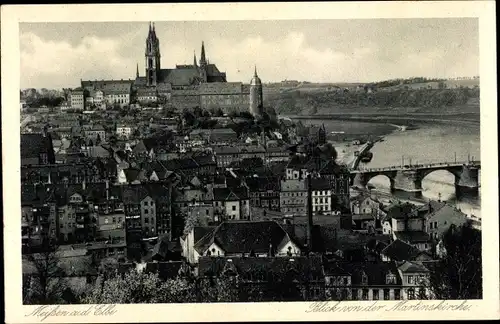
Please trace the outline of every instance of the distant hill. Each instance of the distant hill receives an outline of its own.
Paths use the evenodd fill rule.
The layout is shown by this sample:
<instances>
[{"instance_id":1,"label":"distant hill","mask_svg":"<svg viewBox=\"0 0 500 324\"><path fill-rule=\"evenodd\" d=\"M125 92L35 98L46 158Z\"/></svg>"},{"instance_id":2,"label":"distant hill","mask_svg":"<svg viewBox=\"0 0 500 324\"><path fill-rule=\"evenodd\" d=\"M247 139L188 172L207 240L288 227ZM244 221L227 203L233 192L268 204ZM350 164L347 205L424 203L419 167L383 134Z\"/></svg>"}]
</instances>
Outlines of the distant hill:
<instances>
[{"instance_id":1,"label":"distant hill","mask_svg":"<svg viewBox=\"0 0 500 324\"><path fill-rule=\"evenodd\" d=\"M479 82L474 80L445 81L433 81L422 83L417 83L379 88L359 85L349 87L334 87L298 88L279 91L265 91L264 98L266 104L273 107L278 114L300 114L304 115L323 114L346 111L374 112L387 111L424 112L442 112L446 111L461 112L479 112L479 87L472 84ZM469 84L473 86L465 86L461 84Z\"/></svg>"}]
</instances>

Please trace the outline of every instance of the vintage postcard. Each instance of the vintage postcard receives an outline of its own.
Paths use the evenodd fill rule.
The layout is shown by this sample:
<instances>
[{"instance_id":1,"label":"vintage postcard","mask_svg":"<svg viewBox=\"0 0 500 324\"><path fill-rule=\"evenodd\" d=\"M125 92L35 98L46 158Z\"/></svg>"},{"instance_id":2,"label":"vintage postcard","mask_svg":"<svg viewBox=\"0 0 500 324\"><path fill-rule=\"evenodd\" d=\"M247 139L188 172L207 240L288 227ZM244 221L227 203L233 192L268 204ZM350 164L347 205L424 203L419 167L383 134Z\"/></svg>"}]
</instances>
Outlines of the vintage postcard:
<instances>
[{"instance_id":1,"label":"vintage postcard","mask_svg":"<svg viewBox=\"0 0 500 324\"><path fill-rule=\"evenodd\" d=\"M495 7L494 1L472 1L390 2L107 5L2 6L2 119L6 321L10 323L296 321L385 319L396 320L433 319L499 319L498 190Z\"/></svg>"}]
</instances>

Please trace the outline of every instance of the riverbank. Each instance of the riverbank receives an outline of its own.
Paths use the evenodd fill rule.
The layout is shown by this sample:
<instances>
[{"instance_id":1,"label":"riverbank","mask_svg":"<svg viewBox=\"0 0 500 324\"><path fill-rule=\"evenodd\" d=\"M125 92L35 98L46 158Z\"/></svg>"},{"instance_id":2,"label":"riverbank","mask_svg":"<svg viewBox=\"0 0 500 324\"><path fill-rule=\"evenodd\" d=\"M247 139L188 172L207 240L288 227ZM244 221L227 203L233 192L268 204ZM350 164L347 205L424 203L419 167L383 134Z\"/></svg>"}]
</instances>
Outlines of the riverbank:
<instances>
[{"instance_id":1,"label":"riverbank","mask_svg":"<svg viewBox=\"0 0 500 324\"><path fill-rule=\"evenodd\" d=\"M479 113L465 113L443 114L421 113L403 113L399 114L377 113L332 113L332 114L304 116L299 115L293 116L286 116L292 119L299 120L334 120L381 124L390 123L388 124L406 125L425 124L454 123L462 125L479 126L480 122L480 117Z\"/></svg>"}]
</instances>

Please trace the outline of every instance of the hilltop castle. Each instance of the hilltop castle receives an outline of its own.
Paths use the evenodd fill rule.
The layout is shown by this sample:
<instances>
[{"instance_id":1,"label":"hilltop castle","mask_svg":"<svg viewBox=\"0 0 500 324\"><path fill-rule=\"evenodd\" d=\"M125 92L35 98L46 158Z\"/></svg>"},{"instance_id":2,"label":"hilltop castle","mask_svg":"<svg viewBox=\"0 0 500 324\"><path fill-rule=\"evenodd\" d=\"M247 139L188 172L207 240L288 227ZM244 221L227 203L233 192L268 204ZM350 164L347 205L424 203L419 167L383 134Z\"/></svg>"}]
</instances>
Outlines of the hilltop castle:
<instances>
[{"instance_id":1,"label":"hilltop castle","mask_svg":"<svg viewBox=\"0 0 500 324\"><path fill-rule=\"evenodd\" d=\"M100 106L117 104L124 106L134 101L144 104L151 102L158 102L171 105L180 109L198 106L204 109L220 108L227 113L233 111L249 111L255 116L261 116L263 112L263 106L262 83L255 68L254 75L249 84L244 84L240 82L227 82L226 73L220 71L216 65L209 62L206 55L204 42L202 42L200 58L198 62L194 53L193 65L177 65L173 68L161 69L161 63L160 42L157 36L154 24L150 23L145 48L145 76L140 76L138 64L135 79L123 80L107 80L81 81L82 88L89 93L84 102L96 104L96 97L101 98L99 102Z\"/></svg>"}]
</instances>

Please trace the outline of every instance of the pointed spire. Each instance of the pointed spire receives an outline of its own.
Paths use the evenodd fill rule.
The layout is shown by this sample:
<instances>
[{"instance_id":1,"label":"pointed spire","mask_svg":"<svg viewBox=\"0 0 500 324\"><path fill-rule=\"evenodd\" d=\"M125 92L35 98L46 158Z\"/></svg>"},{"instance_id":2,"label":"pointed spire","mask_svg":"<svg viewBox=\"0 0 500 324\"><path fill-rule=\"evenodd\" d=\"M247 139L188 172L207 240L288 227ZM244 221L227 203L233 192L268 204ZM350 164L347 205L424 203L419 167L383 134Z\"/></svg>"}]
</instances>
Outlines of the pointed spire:
<instances>
[{"instance_id":1,"label":"pointed spire","mask_svg":"<svg viewBox=\"0 0 500 324\"><path fill-rule=\"evenodd\" d=\"M194 66L197 67L197 62L195 50L194 52Z\"/></svg>"},{"instance_id":2,"label":"pointed spire","mask_svg":"<svg viewBox=\"0 0 500 324\"><path fill-rule=\"evenodd\" d=\"M139 75L139 69L138 64L137 62L136 72L136 76L138 79Z\"/></svg>"},{"instance_id":3,"label":"pointed spire","mask_svg":"<svg viewBox=\"0 0 500 324\"><path fill-rule=\"evenodd\" d=\"M259 76L257 74L256 64L255 66L254 73L254 77L255 77Z\"/></svg>"},{"instance_id":4,"label":"pointed spire","mask_svg":"<svg viewBox=\"0 0 500 324\"><path fill-rule=\"evenodd\" d=\"M205 65L206 63L205 49L204 45L204 41L202 41L201 56L200 61L200 65Z\"/></svg>"}]
</instances>

